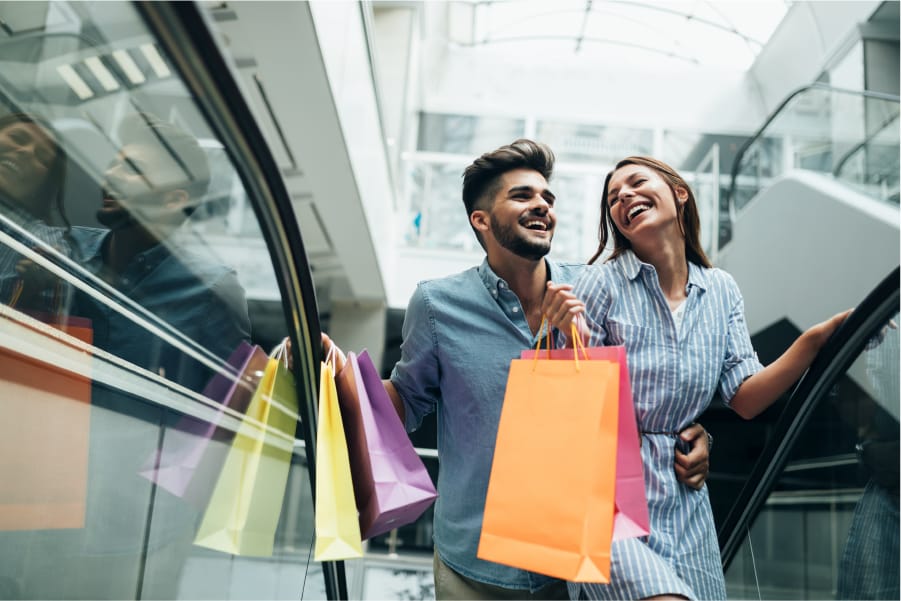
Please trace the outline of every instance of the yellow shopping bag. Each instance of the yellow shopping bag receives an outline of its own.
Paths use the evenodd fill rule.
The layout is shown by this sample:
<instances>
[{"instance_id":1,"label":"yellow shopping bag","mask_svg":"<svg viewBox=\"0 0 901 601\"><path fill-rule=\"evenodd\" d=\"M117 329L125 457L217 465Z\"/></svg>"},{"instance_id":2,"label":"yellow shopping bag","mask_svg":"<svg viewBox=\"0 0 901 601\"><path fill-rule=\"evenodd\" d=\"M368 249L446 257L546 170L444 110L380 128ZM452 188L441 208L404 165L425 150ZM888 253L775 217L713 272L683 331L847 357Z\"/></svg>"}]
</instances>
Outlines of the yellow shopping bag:
<instances>
[{"instance_id":1,"label":"yellow shopping bag","mask_svg":"<svg viewBox=\"0 0 901 601\"><path fill-rule=\"evenodd\" d=\"M231 446L195 539L195 544L231 554L253 556L272 556L273 542L282 506L291 458L297 419L297 403L294 379L286 364L287 350L283 343L270 357L259 385L251 400L246 414Z\"/></svg>"},{"instance_id":2,"label":"yellow shopping bag","mask_svg":"<svg viewBox=\"0 0 901 601\"><path fill-rule=\"evenodd\" d=\"M342 418L340 413L332 363L333 351L321 365L316 452L315 542L314 559L318 561L330 561L362 557L361 534L352 481L349 457Z\"/></svg>"}]
</instances>

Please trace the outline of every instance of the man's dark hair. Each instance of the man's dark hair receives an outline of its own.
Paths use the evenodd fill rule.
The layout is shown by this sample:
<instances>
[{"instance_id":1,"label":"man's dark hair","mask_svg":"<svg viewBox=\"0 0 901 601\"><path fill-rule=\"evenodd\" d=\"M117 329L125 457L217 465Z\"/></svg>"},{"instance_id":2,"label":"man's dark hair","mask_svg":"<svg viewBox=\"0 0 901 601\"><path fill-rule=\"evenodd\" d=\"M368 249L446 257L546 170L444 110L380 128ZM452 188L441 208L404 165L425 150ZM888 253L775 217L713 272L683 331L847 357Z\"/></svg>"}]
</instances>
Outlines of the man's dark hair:
<instances>
[{"instance_id":1,"label":"man's dark hair","mask_svg":"<svg viewBox=\"0 0 901 601\"><path fill-rule=\"evenodd\" d=\"M499 189L501 176L505 173L519 168L537 171L547 180L551 180L555 159L552 150L545 144L522 138L490 152L483 154L464 170L462 196L468 217L476 210L488 209ZM473 228L480 243L484 246L479 232Z\"/></svg>"},{"instance_id":2,"label":"man's dark hair","mask_svg":"<svg viewBox=\"0 0 901 601\"><path fill-rule=\"evenodd\" d=\"M184 184L178 186L186 191L193 200L199 201L207 191L211 179L209 163L206 153L200 146L196 138L180 128L164 121L151 113L138 113L126 117L119 126L118 132L121 145L150 145L168 153L184 172ZM193 209L193 205L185 212L190 213Z\"/></svg>"}]
</instances>

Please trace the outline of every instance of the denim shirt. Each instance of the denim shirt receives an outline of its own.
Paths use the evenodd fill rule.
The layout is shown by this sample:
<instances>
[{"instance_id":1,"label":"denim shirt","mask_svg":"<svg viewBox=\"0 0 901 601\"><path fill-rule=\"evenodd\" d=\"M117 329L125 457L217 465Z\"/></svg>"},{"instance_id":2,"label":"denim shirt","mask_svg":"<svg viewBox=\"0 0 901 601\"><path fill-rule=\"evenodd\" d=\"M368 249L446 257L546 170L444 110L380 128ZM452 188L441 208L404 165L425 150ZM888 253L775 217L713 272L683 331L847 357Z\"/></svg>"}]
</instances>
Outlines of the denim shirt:
<instances>
[{"instance_id":1,"label":"denim shirt","mask_svg":"<svg viewBox=\"0 0 901 601\"><path fill-rule=\"evenodd\" d=\"M553 580L547 577L476 558L494 447L510 362L524 349L535 346L537 338L531 331L518 298L490 268L486 259L481 265L452 276L420 283L409 303L403 327L402 356L390 377L405 404L407 430L416 430L425 414L438 411L439 496L434 511L434 540L437 553L446 564L462 575L489 584L510 588L536 590ZM574 283L583 265L548 263L549 276L556 283Z\"/></svg>"},{"instance_id":2,"label":"denim shirt","mask_svg":"<svg viewBox=\"0 0 901 601\"><path fill-rule=\"evenodd\" d=\"M250 323L244 291L231 268L186 252L174 252L163 242L136 255L111 285L184 335L224 361L241 341L250 338ZM112 308L80 292L72 313L92 320L95 345L137 365L166 377L199 392L211 375L211 370ZM103 264L103 248L109 234L107 230L75 226L71 233L84 267L96 274L101 271Z\"/></svg>"}]
</instances>

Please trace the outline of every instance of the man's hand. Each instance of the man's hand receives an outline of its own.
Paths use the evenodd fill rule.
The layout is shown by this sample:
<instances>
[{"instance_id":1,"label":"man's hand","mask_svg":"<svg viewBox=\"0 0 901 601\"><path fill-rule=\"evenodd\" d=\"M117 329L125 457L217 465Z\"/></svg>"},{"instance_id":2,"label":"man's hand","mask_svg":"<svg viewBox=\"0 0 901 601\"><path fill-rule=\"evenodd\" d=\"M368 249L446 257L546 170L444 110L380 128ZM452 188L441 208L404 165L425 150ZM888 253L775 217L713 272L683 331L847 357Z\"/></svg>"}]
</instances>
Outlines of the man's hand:
<instances>
[{"instance_id":1,"label":"man's hand","mask_svg":"<svg viewBox=\"0 0 901 601\"><path fill-rule=\"evenodd\" d=\"M685 442L690 450L687 454L680 452L677 447L675 454L675 470L679 481L697 490L701 489L709 473L709 456L708 439L706 431L700 424L692 424L679 433L681 440Z\"/></svg>"},{"instance_id":2,"label":"man's hand","mask_svg":"<svg viewBox=\"0 0 901 601\"><path fill-rule=\"evenodd\" d=\"M346 362L346 356L342 351L330 338L327 334L323 333L321 335L321 340L324 360L333 348L335 352L335 359L334 370L336 374L342 370Z\"/></svg>"}]
</instances>

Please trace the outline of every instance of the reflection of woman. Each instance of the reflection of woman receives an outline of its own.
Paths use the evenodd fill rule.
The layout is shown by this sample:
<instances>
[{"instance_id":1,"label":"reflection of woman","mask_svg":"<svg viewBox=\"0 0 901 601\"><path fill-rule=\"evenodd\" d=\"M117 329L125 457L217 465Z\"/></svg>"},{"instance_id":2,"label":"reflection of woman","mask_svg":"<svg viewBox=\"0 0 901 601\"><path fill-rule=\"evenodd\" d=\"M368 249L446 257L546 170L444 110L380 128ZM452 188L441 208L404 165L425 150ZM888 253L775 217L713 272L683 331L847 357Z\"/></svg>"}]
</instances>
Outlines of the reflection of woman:
<instances>
[{"instance_id":1,"label":"reflection of woman","mask_svg":"<svg viewBox=\"0 0 901 601\"><path fill-rule=\"evenodd\" d=\"M0 229L28 247L39 248L44 243L65 254L69 254L70 246L68 235L70 227L63 209L63 191L66 157L51 126L37 117L21 113L13 113L0 117L0 212L5 219L0 221ZM32 310L57 312L62 301L60 291L48 283L51 279L45 270L35 267L20 254L4 246L0 250L0 302ZM22 233L5 220L10 220L26 232ZM54 223L56 216L60 223Z\"/></svg>"},{"instance_id":2,"label":"reflection of woman","mask_svg":"<svg viewBox=\"0 0 901 601\"><path fill-rule=\"evenodd\" d=\"M637 417L642 435L641 449L651 522L651 533L647 540L633 539L613 542L610 585L581 584L581 593L591 598L647 598L651 597L725 599L724 579L706 485L698 491L678 482L672 470L677 432L697 419L717 393L746 420L762 412L793 384L809 365L821 346L845 317L845 312L809 329L776 361L764 369L754 353L745 321L742 297L732 276L711 266L699 244L699 218L693 194L683 178L663 162L644 157L631 157L620 162L605 179L599 249L594 261L612 237L614 250L608 262L587 268L575 287L549 284L543 309L560 331L568 331L575 315L586 313L592 345L626 345ZM572 594L580 585L570 584Z\"/></svg>"}]
</instances>

